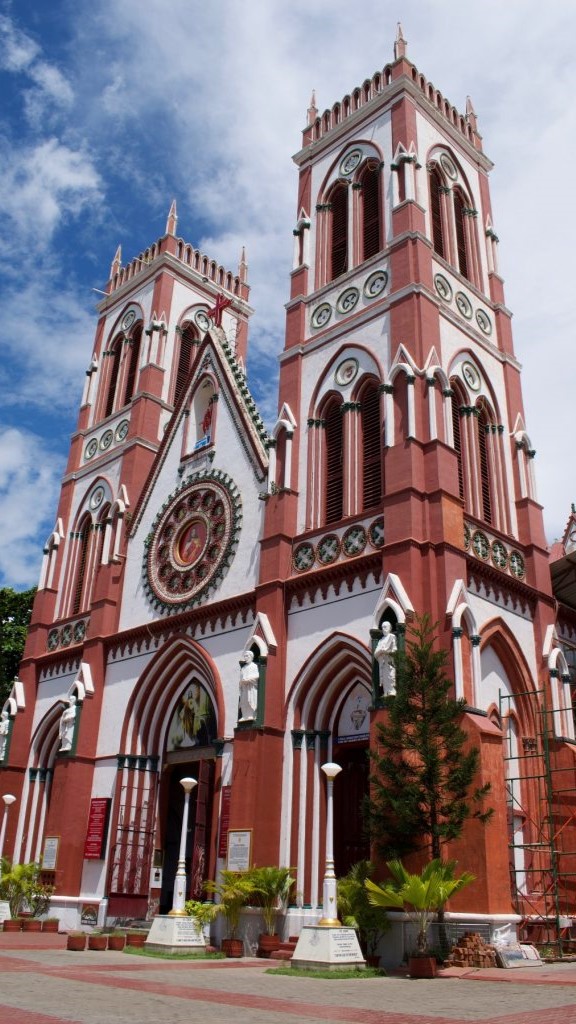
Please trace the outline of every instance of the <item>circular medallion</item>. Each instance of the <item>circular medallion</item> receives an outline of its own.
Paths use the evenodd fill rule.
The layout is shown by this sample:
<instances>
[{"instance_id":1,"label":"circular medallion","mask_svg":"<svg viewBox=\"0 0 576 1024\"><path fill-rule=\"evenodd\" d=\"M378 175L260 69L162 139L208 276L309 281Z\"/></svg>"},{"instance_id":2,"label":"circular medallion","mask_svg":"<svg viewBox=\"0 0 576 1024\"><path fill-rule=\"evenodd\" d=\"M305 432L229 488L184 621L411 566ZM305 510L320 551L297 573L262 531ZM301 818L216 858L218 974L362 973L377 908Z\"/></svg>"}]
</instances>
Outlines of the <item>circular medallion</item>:
<instances>
[{"instance_id":1,"label":"circular medallion","mask_svg":"<svg viewBox=\"0 0 576 1024\"><path fill-rule=\"evenodd\" d=\"M61 635L61 642L62 646L67 646L71 643L72 639L72 627L69 623L62 628Z\"/></svg>"},{"instance_id":2,"label":"circular medallion","mask_svg":"<svg viewBox=\"0 0 576 1024\"><path fill-rule=\"evenodd\" d=\"M367 533L363 526L357 525L347 530L342 539L342 548L345 554L350 557L362 553L366 546L367 540Z\"/></svg>"},{"instance_id":3,"label":"circular medallion","mask_svg":"<svg viewBox=\"0 0 576 1024\"><path fill-rule=\"evenodd\" d=\"M86 629L87 625L86 620L80 620L74 624L73 630L74 642L82 642L86 635Z\"/></svg>"},{"instance_id":4,"label":"circular medallion","mask_svg":"<svg viewBox=\"0 0 576 1024\"><path fill-rule=\"evenodd\" d=\"M353 286L347 289L338 297L336 305L337 310L341 313L349 313L354 309L358 302L360 295L359 290Z\"/></svg>"},{"instance_id":5,"label":"circular medallion","mask_svg":"<svg viewBox=\"0 0 576 1024\"><path fill-rule=\"evenodd\" d=\"M241 499L236 487L226 474L217 471L203 475L198 474L187 480L159 514L154 524L144 561L144 571L150 596L170 611L178 611L200 602L222 577L235 551L241 516Z\"/></svg>"},{"instance_id":6,"label":"circular medallion","mask_svg":"<svg viewBox=\"0 0 576 1024\"><path fill-rule=\"evenodd\" d=\"M361 161L363 155L362 150L356 148L347 153L341 161L339 169L340 174L347 176L351 174L357 168Z\"/></svg>"},{"instance_id":7,"label":"circular medallion","mask_svg":"<svg viewBox=\"0 0 576 1024\"><path fill-rule=\"evenodd\" d=\"M467 551L470 547L471 537L471 532L469 527L465 523L464 528L464 546Z\"/></svg>"},{"instance_id":8,"label":"circular medallion","mask_svg":"<svg viewBox=\"0 0 576 1024\"><path fill-rule=\"evenodd\" d=\"M480 388L481 382L479 374L475 366L470 362L467 361L462 364L462 374L469 388L474 391L478 391Z\"/></svg>"},{"instance_id":9,"label":"circular medallion","mask_svg":"<svg viewBox=\"0 0 576 1024\"><path fill-rule=\"evenodd\" d=\"M194 322L202 332L206 333L211 327L211 321L205 310L199 308L194 314Z\"/></svg>"},{"instance_id":10,"label":"circular medallion","mask_svg":"<svg viewBox=\"0 0 576 1024\"><path fill-rule=\"evenodd\" d=\"M499 541L494 541L492 544L492 561L495 566L500 569L505 569L508 562L508 553L503 543Z\"/></svg>"},{"instance_id":11,"label":"circular medallion","mask_svg":"<svg viewBox=\"0 0 576 1024\"><path fill-rule=\"evenodd\" d=\"M315 555L313 546L309 542L305 542L298 545L294 552L293 559L293 564L296 571L301 572L307 571L314 565Z\"/></svg>"},{"instance_id":12,"label":"circular medallion","mask_svg":"<svg viewBox=\"0 0 576 1024\"><path fill-rule=\"evenodd\" d=\"M338 385L343 387L351 383L356 377L358 372L359 364L357 359L350 357L350 358L343 360L338 366L335 372L334 379Z\"/></svg>"},{"instance_id":13,"label":"circular medallion","mask_svg":"<svg viewBox=\"0 0 576 1024\"><path fill-rule=\"evenodd\" d=\"M104 451L108 449L112 443L114 439L114 435L112 429L107 429L102 435L100 439L100 449Z\"/></svg>"},{"instance_id":14,"label":"circular medallion","mask_svg":"<svg viewBox=\"0 0 576 1024\"><path fill-rule=\"evenodd\" d=\"M131 310L126 313L121 323L121 327L125 332L131 327L134 322L136 318L136 314L134 310Z\"/></svg>"},{"instance_id":15,"label":"circular medallion","mask_svg":"<svg viewBox=\"0 0 576 1024\"><path fill-rule=\"evenodd\" d=\"M522 579L525 575L525 563L521 554L514 550L510 555L509 561L511 573L518 579Z\"/></svg>"},{"instance_id":16,"label":"circular medallion","mask_svg":"<svg viewBox=\"0 0 576 1024\"><path fill-rule=\"evenodd\" d=\"M92 438L88 443L85 448L85 458L88 459L92 458L98 450L98 441L96 438Z\"/></svg>"},{"instance_id":17,"label":"circular medallion","mask_svg":"<svg viewBox=\"0 0 576 1024\"><path fill-rule=\"evenodd\" d=\"M442 153L440 157L440 163L447 176L453 180L457 180L457 171L455 166L453 162L447 154Z\"/></svg>"},{"instance_id":18,"label":"circular medallion","mask_svg":"<svg viewBox=\"0 0 576 1024\"><path fill-rule=\"evenodd\" d=\"M126 437L128 433L129 427L129 420L122 420L116 428L115 433L115 438L117 442L123 441Z\"/></svg>"},{"instance_id":19,"label":"circular medallion","mask_svg":"<svg viewBox=\"0 0 576 1024\"><path fill-rule=\"evenodd\" d=\"M438 295L447 302L452 301L453 293L452 288L449 282L445 276L439 273L434 276L434 284Z\"/></svg>"},{"instance_id":20,"label":"circular medallion","mask_svg":"<svg viewBox=\"0 0 576 1024\"><path fill-rule=\"evenodd\" d=\"M337 535L331 534L322 538L317 547L317 553L318 561L324 565L330 564L336 560L340 552L340 541Z\"/></svg>"},{"instance_id":21,"label":"circular medallion","mask_svg":"<svg viewBox=\"0 0 576 1024\"><path fill-rule=\"evenodd\" d=\"M388 280L388 273L384 270L377 270L366 279L364 286L364 295L368 298L374 298L381 294L385 290Z\"/></svg>"},{"instance_id":22,"label":"circular medallion","mask_svg":"<svg viewBox=\"0 0 576 1024\"><path fill-rule=\"evenodd\" d=\"M331 318L332 312L332 308L329 303L323 303L314 310L311 320L312 327L317 328L321 328L327 325Z\"/></svg>"},{"instance_id":23,"label":"circular medallion","mask_svg":"<svg viewBox=\"0 0 576 1024\"><path fill-rule=\"evenodd\" d=\"M371 523L368 532L369 539L372 546L376 548L381 548L384 543L384 521L383 517L380 517Z\"/></svg>"},{"instance_id":24,"label":"circular medallion","mask_svg":"<svg viewBox=\"0 0 576 1024\"><path fill-rule=\"evenodd\" d=\"M100 485L95 488L95 489L90 497L89 502L90 508L94 510L98 508L101 504L104 498L104 488Z\"/></svg>"},{"instance_id":25,"label":"circular medallion","mask_svg":"<svg viewBox=\"0 0 576 1024\"><path fill-rule=\"evenodd\" d=\"M480 531L475 531L472 537L472 546L475 553L478 557L484 560L488 558L490 550L490 546L486 535Z\"/></svg>"},{"instance_id":26,"label":"circular medallion","mask_svg":"<svg viewBox=\"0 0 576 1024\"><path fill-rule=\"evenodd\" d=\"M462 316L468 320L472 319L473 311L470 301L464 292L460 291L456 293L455 299L457 307Z\"/></svg>"},{"instance_id":27,"label":"circular medallion","mask_svg":"<svg viewBox=\"0 0 576 1024\"><path fill-rule=\"evenodd\" d=\"M476 321L478 325L484 334L490 335L492 331L492 324L490 319L488 315L485 311L481 309L477 309L475 315Z\"/></svg>"},{"instance_id":28,"label":"circular medallion","mask_svg":"<svg viewBox=\"0 0 576 1024\"><path fill-rule=\"evenodd\" d=\"M52 629L48 634L47 642L48 650L51 651L55 650L59 646L60 638L60 633L58 629Z\"/></svg>"}]
</instances>

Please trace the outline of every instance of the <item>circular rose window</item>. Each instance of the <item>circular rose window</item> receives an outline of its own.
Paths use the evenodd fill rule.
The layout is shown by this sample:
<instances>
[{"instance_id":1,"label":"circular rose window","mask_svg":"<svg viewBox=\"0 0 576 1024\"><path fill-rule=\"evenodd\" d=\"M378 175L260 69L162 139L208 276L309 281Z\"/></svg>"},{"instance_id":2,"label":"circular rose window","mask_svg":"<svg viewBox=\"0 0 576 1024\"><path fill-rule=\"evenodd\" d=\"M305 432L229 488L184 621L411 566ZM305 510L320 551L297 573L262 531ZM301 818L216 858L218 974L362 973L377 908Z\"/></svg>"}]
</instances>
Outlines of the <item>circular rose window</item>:
<instances>
[{"instance_id":1,"label":"circular rose window","mask_svg":"<svg viewBox=\"0 0 576 1024\"><path fill-rule=\"evenodd\" d=\"M191 477L168 501L157 517L149 538L144 563L144 570L149 594L160 605L170 610L179 611L198 603L219 583L234 554L240 527L241 503L239 492L229 477L222 473Z\"/></svg>"}]
</instances>

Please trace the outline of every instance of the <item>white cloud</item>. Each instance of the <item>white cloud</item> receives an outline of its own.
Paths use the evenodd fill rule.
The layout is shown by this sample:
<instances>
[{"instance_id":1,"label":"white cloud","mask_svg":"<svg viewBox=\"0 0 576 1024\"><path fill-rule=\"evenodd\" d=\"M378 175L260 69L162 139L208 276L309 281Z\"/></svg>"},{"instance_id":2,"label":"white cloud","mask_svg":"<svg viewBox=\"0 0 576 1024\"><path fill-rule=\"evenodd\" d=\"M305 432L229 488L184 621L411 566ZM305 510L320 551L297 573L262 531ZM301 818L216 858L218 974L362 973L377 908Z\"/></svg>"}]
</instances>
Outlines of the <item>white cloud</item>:
<instances>
[{"instance_id":1,"label":"white cloud","mask_svg":"<svg viewBox=\"0 0 576 1024\"><path fill-rule=\"evenodd\" d=\"M21 72L28 68L39 52L39 47L27 34L16 27L8 17L0 15L0 68L13 72Z\"/></svg>"}]
</instances>

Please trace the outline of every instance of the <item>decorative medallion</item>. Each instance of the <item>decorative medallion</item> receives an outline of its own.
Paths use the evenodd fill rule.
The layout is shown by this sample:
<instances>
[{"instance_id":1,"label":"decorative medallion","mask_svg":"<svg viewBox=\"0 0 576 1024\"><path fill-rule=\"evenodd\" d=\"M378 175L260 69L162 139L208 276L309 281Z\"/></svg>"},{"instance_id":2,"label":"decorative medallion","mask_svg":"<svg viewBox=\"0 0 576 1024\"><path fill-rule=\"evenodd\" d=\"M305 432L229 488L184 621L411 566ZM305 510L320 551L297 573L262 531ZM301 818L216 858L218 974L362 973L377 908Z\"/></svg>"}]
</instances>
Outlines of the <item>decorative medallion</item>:
<instances>
[{"instance_id":1,"label":"decorative medallion","mask_svg":"<svg viewBox=\"0 0 576 1024\"><path fill-rule=\"evenodd\" d=\"M62 646L67 646L71 643L72 639L72 628L71 624L67 624L62 628L60 640Z\"/></svg>"},{"instance_id":2,"label":"decorative medallion","mask_svg":"<svg viewBox=\"0 0 576 1024\"><path fill-rule=\"evenodd\" d=\"M86 631L87 625L86 620L79 620L74 624L73 631L74 642L82 642L86 635Z\"/></svg>"},{"instance_id":3,"label":"decorative medallion","mask_svg":"<svg viewBox=\"0 0 576 1024\"><path fill-rule=\"evenodd\" d=\"M492 546L492 560L494 565L498 568L503 570L506 568L508 561L508 553L503 543L499 541L493 541Z\"/></svg>"},{"instance_id":4,"label":"decorative medallion","mask_svg":"<svg viewBox=\"0 0 576 1024\"><path fill-rule=\"evenodd\" d=\"M450 157L446 153L442 153L440 157L440 163L445 173L453 180L457 180L457 171L455 166L453 162Z\"/></svg>"},{"instance_id":5,"label":"decorative medallion","mask_svg":"<svg viewBox=\"0 0 576 1024\"><path fill-rule=\"evenodd\" d=\"M52 629L48 634L47 642L48 650L51 651L55 650L58 646L60 641L60 634L58 629Z\"/></svg>"},{"instance_id":6,"label":"decorative medallion","mask_svg":"<svg viewBox=\"0 0 576 1024\"><path fill-rule=\"evenodd\" d=\"M361 161L363 156L362 150L357 148L352 150L345 155L340 164L339 170L340 174L347 176L353 173L353 171L357 168Z\"/></svg>"},{"instance_id":7,"label":"decorative medallion","mask_svg":"<svg viewBox=\"0 0 576 1024\"><path fill-rule=\"evenodd\" d=\"M510 555L509 561L511 573L518 579L522 579L525 575L525 563L521 554L514 550Z\"/></svg>"},{"instance_id":8,"label":"decorative medallion","mask_svg":"<svg viewBox=\"0 0 576 1024\"><path fill-rule=\"evenodd\" d=\"M368 532L369 540L373 547L380 548L384 545L384 520L382 516L371 523Z\"/></svg>"},{"instance_id":9,"label":"decorative medallion","mask_svg":"<svg viewBox=\"0 0 576 1024\"><path fill-rule=\"evenodd\" d=\"M456 293L455 299L457 307L462 316L468 320L472 319L473 311L470 301L464 292L460 291Z\"/></svg>"},{"instance_id":10,"label":"decorative medallion","mask_svg":"<svg viewBox=\"0 0 576 1024\"><path fill-rule=\"evenodd\" d=\"M312 327L317 328L321 328L327 325L331 318L332 314L332 308L329 303L323 303L314 310L311 320Z\"/></svg>"},{"instance_id":11,"label":"decorative medallion","mask_svg":"<svg viewBox=\"0 0 576 1024\"><path fill-rule=\"evenodd\" d=\"M88 459L92 458L98 450L98 441L96 438L92 438L87 444L85 448L85 458Z\"/></svg>"},{"instance_id":12,"label":"decorative medallion","mask_svg":"<svg viewBox=\"0 0 576 1024\"><path fill-rule=\"evenodd\" d=\"M336 305L338 312L343 313L349 313L354 309L358 302L360 295L359 290L355 287L348 288L338 297Z\"/></svg>"},{"instance_id":13,"label":"decorative medallion","mask_svg":"<svg viewBox=\"0 0 576 1024\"><path fill-rule=\"evenodd\" d=\"M337 558L340 552L340 540L336 534L329 534L321 539L317 547L317 557L319 562L324 565L333 563Z\"/></svg>"},{"instance_id":14,"label":"decorative medallion","mask_svg":"<svg viewBox=\"0 0 576 1024\"><path fill-rule=\"evenodd\" d=\"M359 367L358 359L351 357L341 362L336 369L334 377L335 381L339 386L343 387L351 383L356 378Z\"/></svg>"},{"instance_id":15,"label":"decorative medallion","mask_svg":"<svg viewBox=\"0 0 576 1024\"><path fill-rule=\"evenodd\" d=\"M116 428L115 433L115 440L119 442L123 441L126 437L128 433L129 427L129 421L125 419L120 422Z\"/></svg>"},{"instance_id":16,"label":"decorative medallion","mask_svg":"<svg viewBox=\"0 0 576 1024\"><path fill-rule=\"evenodd\" d=\"M484 533L476 530L472 537L472 546L475 553L478 557L486 561L490 552L490 545L488 539Z\"/></svg>"},{"instance_id":17,"label":"decorative medallion","mask_svg":"<svg viewBox=\"0 0 576 1024\"><path fill-rule=\"evenodd\" d=\"M125 331L129 330L136 318L136 314L134 310L129 310L124 317L121 323L121 328Z\"/></svg>"},{"instance_id":18,"label":"decorative medallion","mask_svg":"<svg viewBox=\"0 0 576 1024\"><path fill-rule=\"evenodd\" d=\"M97 509L101 504L104 498L105 491L103 487L100 485L95 488L90 497L89 501L89 505L92 510Z\"/></svg>"},{"instance_id":19,"label":"decorative medallion","mask_svg":"<svg viewBox=\"0 0 576 1024\"><path fill-rule=\"evenodd\" d=\"M477 309L475 315L476 321L478 325L484 334L490 335L492 331L492 324L490 319L487 313L482 309Z\"/></svg>"},{"instance_id":20,"label":"decorative medallion","mask_svg":"<svg viewBox=\"0 0 576 1024\"><path fill-rule=\"evenodd\" d=\"M294 552L293 559L294 568L299 572L303 572L311 569L314 564L315 558L314 548L311 543L305 542L298 545Z\"/></svg>"},{"instance_id":21,"label":"decorative medallion","mask_svg":"<svg viewBox=\"0 0 576 1024\"><path fill-rule=\"evenodd\" d=\"M467 361L462 364L462 374L469 388L474 391L479 391L481 383L480 376L475 366L471 362Z\"/></svg>"},{"instance_id":22,"label":"decorative medallion","mask_svg":"<svg viewBox=\"0 0 576 1024\"><path fill-rule=\"evenodd\" d=\"M471 532L469 527L465 523L464 530L464 547L467 551L470 547L471 537Z\"/></svg>"},{"instance_id":23,"label":"decorative medallion","mask_svg":"<svg viewBox=\"0 0 576 1024\"><path fill-rule=\"evenodd\" d=\"M369 275L364 284L364 295L368 298L374 298L381 294L386 288L388 281L388 274L384 269L378 270Z\"/></svg>"},{"instance_id":24,"label":"decorative medallion","mask_svg":"<svg viewBox=\"0 0 576 1024\"><path fill-rule=\"evenodd\" d=\"M240 529L241 501L237 488L226 474L215 471L191 476L171 498L156 518L144 560L144 572L150 596L170 611L179 611L198 603L218 584L234 554Z\"/></svg>"},{"instance_id":25,"label":"decorative medallion","mask_svg":"<svg viewBox=\"0 0 576 1024\"><path fill-rule=\"evenodd\" d=\"M434 284L438 295L447 302L452 301L453 293L452 288L449 282L445 276L439 273L434 276Z\"/></svg>"},{"instance_id":26,"label":"decorative medallion","mask_svg":"<svg viewBox=\"0 0 576 1024\"><path fill-rule=\"evenodd\" d=\"M356 525L347 530L342 539L342 549L347 556L351 557L362 553L366 546L367 542L367 534L365 528L360 525Z\"/></svg>"},{"instance_id":27,"label":"decorative medallion","mask_svg":"<svg viewBox=\"0 0 576 1024\"><path fill-rule=\"evenodd\" d=\"M108 449L112 443L114 439L114 434L111 429L107 429L102 435L100 439L100 449L104 451Z\"/></svg>"},{"instance_id":28,"label":"decorative medallion","mask_svg":"<svg viewBox=\"0 0 576 1024\"><path fill-rule=\"evenodd\" d=\"M193 317L196 325L200 330L205 333L210 330L212 323L208 315L206 310L200 309L195 312Z\"/></svg>"}]
</instances>

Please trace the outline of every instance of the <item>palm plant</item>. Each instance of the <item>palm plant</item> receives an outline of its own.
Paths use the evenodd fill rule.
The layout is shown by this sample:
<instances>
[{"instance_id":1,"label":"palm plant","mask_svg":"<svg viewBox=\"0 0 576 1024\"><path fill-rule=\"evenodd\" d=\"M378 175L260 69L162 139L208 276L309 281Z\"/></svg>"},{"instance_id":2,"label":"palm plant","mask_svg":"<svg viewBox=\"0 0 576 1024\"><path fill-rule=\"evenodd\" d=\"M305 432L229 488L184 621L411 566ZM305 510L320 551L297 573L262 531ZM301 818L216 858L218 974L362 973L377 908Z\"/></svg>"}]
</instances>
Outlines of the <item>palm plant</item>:
<instances>
[{"instance_id":1,"label":"palm plant","mask_svg":"<svg viewBox=\"0 0 576 1024\"><path fill-rule=\"evenodd\" d=\"M45 885L40 881L40 865L36 863L19 864L11 865L9 860L2 858L0 882L0 898L9 902L11 917L18 917L26 908L34 918L45 914L49 906L50 899L55 889L51 886Z\"/></svg>"},{"instance_id":2,"label":"palm plant","mask_svg":"<svg viewBox=\"0 0 576 1024\"><path fill-rule=\"evenodd\" d=\"M373 873L374 866L370 861L362 860L352 866L346 876L338 879L337 886L338 913L344 925L355 929L358 933L361 946L370 957L375 955L381 938L389 927L389 923L378 907L370 902L365 883Z\"/></svg>"},{"instance_id":3,"label":"palm plant","mask_svg":"<svg viewBox=\"0 0 576 1024\"><path fill-rule=\"evenodd\" d=\"M249 882L251 886L251 900L254 896L256 905L261 908L267 935L274 935L277 915L287 904L292 887L296 881L291 874L291 869L287 867L266 866L252 868L249 874Z\"/></svg>"},{"instance_id":4,"label":"palm plant","mask_svg":"<svg viewBox=\"0 0 576 1024\"><path fill-rule=\"evenodd\" d=\"M417 952L424 955L427 950L427 932L429 923L444 906L448 899L474 880L475 876L466 872L455 878L456 861L445 862L437 858L428 863L418 875L409 873L399 859L387 862L387 867L393 879L380 885L368 878L365 882L369 900L372 905L385 909L395 908L404 909L408 916L417 926Z\"/></svg>"},{"instance_id":5,"label":"palm plant","mask_svg":"<svg viewBox=\"0 0 576 1024\"><path fill-rule=\"evenodd\" d=\"M216 907L217 912L222 914L226 918L228 931L228 938L235 939L240 919L240 913L243 907L248 903L252 891L249 872L241 872L225 869L220 872L220 881L207 881L204 886L206 892L215 895L218 900Z\"/></svg>"}]
</instances>

